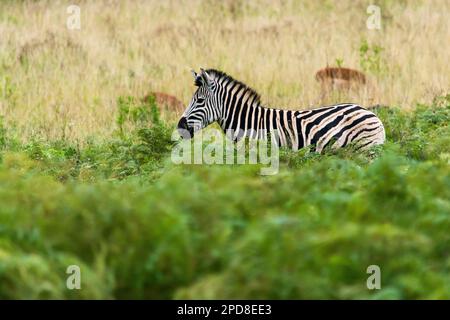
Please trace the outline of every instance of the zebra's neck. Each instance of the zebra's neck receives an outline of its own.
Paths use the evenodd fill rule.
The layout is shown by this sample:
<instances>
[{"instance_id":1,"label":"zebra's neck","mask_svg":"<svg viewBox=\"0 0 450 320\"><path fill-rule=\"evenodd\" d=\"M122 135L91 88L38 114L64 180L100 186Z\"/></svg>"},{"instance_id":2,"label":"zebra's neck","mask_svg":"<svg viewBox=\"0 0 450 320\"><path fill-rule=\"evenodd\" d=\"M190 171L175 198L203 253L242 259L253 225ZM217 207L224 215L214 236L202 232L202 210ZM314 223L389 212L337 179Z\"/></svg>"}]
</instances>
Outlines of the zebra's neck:
<instances>
[{"instance_id":1,"label":"zebra's neck","mask_svg":"<svg viewBox=\"0 0 450 320\"><path fill-rule=\"evenodd\" d=\"M224 105L222 118L219 120L219 124L227 135L234 140L237 141L244 137L248 137L260 139L266 139L269 133L276 131L279 139L279 144L285 146L293 146L293 141L298 146L298 140L296 136L297 124L294 119L298 111L271 108L261 105L259 101L251 102L247 103L244 99L244 101L237 101L228 105Z\"/></svg>"},{"instance_id":2,"label":"zebra's neck","mask_svg":"<svg viewBox=\"0 0 450 320\"><path fill-rule=\"evenodd\" d=\"M295 111L270 108L262 105L260 101L260 95L246 85L227 76L219 73L220 78L217 82L219 87L216 99L220 116L217 120L227 136L236 141L244 137L248 137L260 139L266 139L268 134L275 131L279 138L280 145L289 146L298 146L297 131L297 122L294 116L299 112ZM218 73L214 70L213 73Z\"/></svg>"},{"instance_id":3,"label":"zebra's neck","mask_svg":"<svg viewBox=\"0 0 450 320\"><path fill-rule=\"evenodd\" d=\"M260 110L264 108L264 107L260 105L259 101L253 101L245 100L233 97L228 100L223 101L223 105L221 115L221 119L219 119L219 123L224 131L229 130L236 130L240 128L250 128L251 120L257 121L260 117Z\"/></svg>"}]
</instances>

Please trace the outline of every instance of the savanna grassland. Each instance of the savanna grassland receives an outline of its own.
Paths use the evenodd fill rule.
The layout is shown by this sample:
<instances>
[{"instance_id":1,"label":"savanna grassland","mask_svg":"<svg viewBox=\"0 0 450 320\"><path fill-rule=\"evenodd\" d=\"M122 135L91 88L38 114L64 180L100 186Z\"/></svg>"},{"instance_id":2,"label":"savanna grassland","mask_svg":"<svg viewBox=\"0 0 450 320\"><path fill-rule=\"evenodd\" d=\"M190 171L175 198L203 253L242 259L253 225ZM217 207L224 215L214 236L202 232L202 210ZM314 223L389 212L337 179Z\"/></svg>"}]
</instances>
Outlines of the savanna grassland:
<instances>
[{"instance_id":1,"label":"savanna grassland","mask_svg":"<svg viewBox=\"0 0 450 320\"><path fill-rule=\"evenodd\" d=\"M0 1L0 299L65 298L69 299L108 298L240 298L437 299L450 298L450 47L449 1L377 1L381 9L381 30L369 30L366 26L368 1L76 1L81 10L81 30L67 29L67 1ZM259 165L175 165L171 160L171 151L178 142L171 139L178 113L163 112L149 93L157 91L174 95L187 105L194 90L190 68L219 68L256 89L267 105L300 109L332 103L352 101L368 106L383 105L374 110L386 126L387 143L362 154L349 148L320 155L302 149L299 153L281 150L279 174L261 177ZM326 65L355 68L366 73L367 84L351 91L334 91L325 96L313 75ZM81 270L81 290L67 290L67 266L76 264ZM378 265L381 270L381 290L367 290L367 266Z\"/></svg>"}]
</instances>

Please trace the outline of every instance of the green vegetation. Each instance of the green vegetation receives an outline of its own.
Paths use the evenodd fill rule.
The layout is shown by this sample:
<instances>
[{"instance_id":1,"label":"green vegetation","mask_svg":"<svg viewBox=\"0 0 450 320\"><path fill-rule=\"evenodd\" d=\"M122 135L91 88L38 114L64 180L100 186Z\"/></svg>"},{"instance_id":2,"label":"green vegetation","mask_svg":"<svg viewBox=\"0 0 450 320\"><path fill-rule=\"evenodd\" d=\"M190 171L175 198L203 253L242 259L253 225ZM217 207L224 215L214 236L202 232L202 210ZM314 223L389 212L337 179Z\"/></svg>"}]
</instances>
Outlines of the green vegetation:
<instances>
[{"instance_id":1,"label":"green vegetation","mask_svg":"<svg viewBox=\"0 0 450 320\"><path fill-rule=\"evenodd\" d=\"M350 148L318 155L303 150L297 153L282 150L280 174L273 176L260 176L258 165L173 165L170 159L172 125L159 120L153 100L142 106L132 98L119 98L116 138L105 142L86 141L82 144L59 141L36 141L21 143L4 126L0 126L0 299L27 298L346 298L354 299L450 298L450 125L450 96L437 99L431 106L419 106L409 113L396 108L380 108L377 112L386 125L388 144L364 154L354 153ZM67 290L66 285L66 267L73 264L81 267L81 290ZM366 289L367 267L374 264L381 267L382 290Z\"/></svg>"},{"instance_id":2,"label":"green vegetation","mask_svg":"<svg viewBox=\"0 0 450 320\"><path fill-rule=\"evenodd\" d=\"M337 67L339 68L343 67L343 62L345 61L341 58L336 58L336 61L335 59Z\"/></svg>"},{"instance_id":3,"label":"green vegetation","mask_svg":"<svg viewBox=\"0 0 450 320\"><path fill-rule=\"evenodd\" d=\"M375 44L370 46L367 40L363 40L359 48L360 66L364 71L369 72L375 75L380 75L387 72L387 65L386 61L382 57L382 53L384 48L380 46Z\"/></svg>"}]
</instances>

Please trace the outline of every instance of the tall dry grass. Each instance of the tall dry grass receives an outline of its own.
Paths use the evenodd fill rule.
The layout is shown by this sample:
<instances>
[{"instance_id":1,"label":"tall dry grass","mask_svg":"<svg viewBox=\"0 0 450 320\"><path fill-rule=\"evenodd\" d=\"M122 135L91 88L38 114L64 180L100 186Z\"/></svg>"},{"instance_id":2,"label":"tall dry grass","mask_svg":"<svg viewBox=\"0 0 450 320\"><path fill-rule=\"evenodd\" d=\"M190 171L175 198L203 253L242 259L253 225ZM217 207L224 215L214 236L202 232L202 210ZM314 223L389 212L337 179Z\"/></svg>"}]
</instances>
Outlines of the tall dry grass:
<instances>
[{"instance_id":1,"label":"tall dry grass","mask_svg":"<svg viewBox=\"0 0 450 320\"><path fill-rule=\"evenodd\" d=\"M143 96L152 91L160 91L175 95L187 104L194 89L189 69L199 67L218 68L253 87L261 93L263 101L269 105L301 109L323 104L350 100L365 105L381 104L400 105L407 108L418 102L429 102L436 96L448 92L450 81L449 53L450 25L448 17L450 1L380 1L382 30L366 29L367 7L371 1L230 1L198 1L77 1L81 9L81 30L67 30L66 25L68 3L64 1L0 1L0 112L6 127L13 128L23 140L35 136L52 139L84 140L88 136L107 137L113 132L117 97L122 95ZM379 55L381 71L367 73L368 83L365 88L347 93L340 93L321 98L320 86L313 77L316 71L341 59L345 67L361 69L360 46L365 40L370 45L384 48Z\"/></svg>"}]
</instances>

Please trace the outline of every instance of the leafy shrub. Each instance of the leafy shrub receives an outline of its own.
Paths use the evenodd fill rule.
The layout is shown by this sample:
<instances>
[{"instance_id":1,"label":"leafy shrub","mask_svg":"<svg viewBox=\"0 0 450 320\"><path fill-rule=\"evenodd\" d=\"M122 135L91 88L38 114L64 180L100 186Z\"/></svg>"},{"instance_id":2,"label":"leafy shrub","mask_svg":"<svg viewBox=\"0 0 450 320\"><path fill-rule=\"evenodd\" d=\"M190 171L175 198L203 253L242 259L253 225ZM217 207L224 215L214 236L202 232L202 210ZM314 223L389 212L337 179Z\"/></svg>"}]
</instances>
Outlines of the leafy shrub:
<instances>
[{"instance_id":1,"label":"leafy shrub","mask_svg":"<svg viewBox=\"0 0 450 320\"><path fill-rule=\"evenodd\" d=\"M317 154L305 149L296 153L282 149L280 156L281 167L279 175L260 177L258 165L175 165L168 160L172 146L170 126L151 113L145 123L128 113L123 125L138 120L111 141L87 141L80 146L61 141L33 141L20 145L7 141L0 156L0 298L83 298L327 298L357 299L449 298L450 287L449 276L450 213L449 132L450 100L448 96L436 100L432 106L420 106L408 112L393 108L384 108L377 111L386 128L388 143L364 153L356 153L350 148ZM67 290L66 285L66 267L72 263L81 267L82 290ZM367 267L373 264L379 265L382 273L382 289L371 291L366 288ZM132 111L134 104L127 104Z\"/></svg>"},{"instance_id":2,"label":"leafy shrub","mask_svg":"<svg viewBox=\"0 0 450 320\"><path fill-rule=\"evenodd\" d=\"M363 40L359 48L360 58L360 66L364 71L373 73L374 75L378 75L383 74L386 70L386 62L383 60L382 55L384 48L380 46L375 44L371 45L366 41L368 40Z\"/></svg>"}]
</instances>

